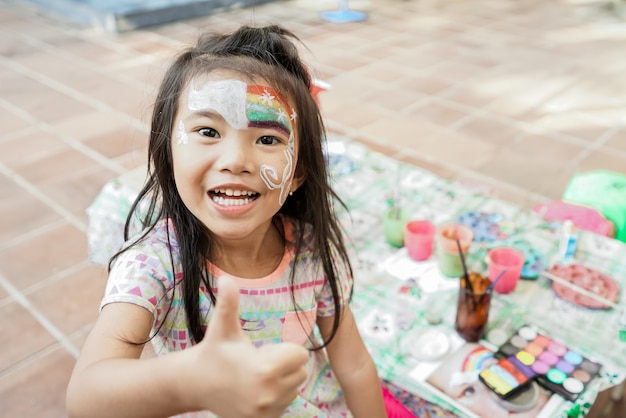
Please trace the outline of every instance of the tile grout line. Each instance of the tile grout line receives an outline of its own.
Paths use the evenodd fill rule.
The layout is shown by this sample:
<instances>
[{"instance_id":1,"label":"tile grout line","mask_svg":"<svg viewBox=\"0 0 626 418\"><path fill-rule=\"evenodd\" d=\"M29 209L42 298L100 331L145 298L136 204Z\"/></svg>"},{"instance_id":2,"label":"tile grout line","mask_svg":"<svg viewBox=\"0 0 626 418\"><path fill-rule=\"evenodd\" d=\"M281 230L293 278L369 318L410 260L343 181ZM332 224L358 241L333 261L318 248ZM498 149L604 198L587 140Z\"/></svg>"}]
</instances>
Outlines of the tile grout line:
<instances>
[{"instance_id":1,"label":"tile grout line","mask_svg":"<svg viewBox=\"0 0 626 418\"><path fill-rule=\"evenodd\" d=\"M43 51L57 56L64 57L82 66L99 74L103 74L109 76L113 75L114 78L133 88L139 86L143 89L147 89L153 86L147 84L143 84L142 81L137 81L124 76L115 71L112 73L102 66L97 66L92 64L88 61L83 59L79 56L48 44L37 39L24 34L18 34L20 40L27 44L36 48L40 51ZM0 29L0 33L4 32L6 37L6 30Z\"/></svg>"},{"instance_id":2,"label":"tile grout line","mask_svg":"<svg viewBox=\"0 0 626 418\"><path fill-rule=\"evenodd\" d=\"M28 135L37 133L39 129L31 124L27 126L20 129L9 132L4 134L0 133L0 144ZM0 98L0 106L2 106L2 101Z\"/></svg>"},{"instance_id":3,"label":"tile grout line","mask_svg":"<svg viewBox=\"0 0 626 418\"><path fill-rule=\"evenodd\" d=\"M617 132L622 128L620 127L614 127L608 130L593 142L589 144L568 163L567 167L574 168L580 164L583 160L589 156L594 152L602 149L604 144ZM621 151L616 151L617 155L621 155Z\"/></svg>"},{"instance_id":4,"label":"tile grout line","mask_svg":"<svg viewBox=\"0 0 626 418\"><path fill-rule=\"evenodd\" d=\"M416 151L402 147L390 147L394 152L389 154L395 156L407 156L418 160L422 160L430 164L438 165L445 169L450 170L461 175L470 175L478 179L502 188L511 192L517 193L528 199L535 199L543 201L550 201L548 197L533 191L523 189L518 186L500 180L494 177L488 176L477 171L453 164L447 163L430 157L423 154L418 154ZM364 138L364 142L353 138L359 137L358 132L339 123L326 124L327 126L346 136L353 141L371 143L367 135L362 134L359 136Z\"/></svg>"},{"instance_id":5,"label":"tile grout line","mask_svg":"<svg viewBox=\"0 0 626 418\"><path fill-rule=\"evenodd\" d=\"M40 325L41 325L75 358L77 358L80 350L73 345L59 329L42 314L39 310L35 308L21 292L16 288L0 273L0 284L7 292L11 296L35 318Z\"/></svg>"},{"instance_id":6,"label":"tile grout line","mask_svg":"<svg viewBox=\"0 0 626 418\"><path fill-rule=\"evenodd\" d=\"M533 198L545 201L551 200L547 197L531 190L527 190L513 184L499 180L498 178L486 175L478 171L472 170L464 167L446 163L442 163L437 160L421 154L418 155L414 150L403 150L403 154L411 157L414 159L420 160L420 159L432 164L438 164L447 169L453 170L458 174L465 175L469 175L477 179L517 194L526 198Z\"/></svg>"},{"instance_id":7,"label":"tile grout line","mask_svg":"<svg viewBox=\"0 0 626 418\"><path fill-rule=\"evenodd\" d=\"M0 371L0 379L4 378L12 373L18 373L22 367L48 355L56 350L59 345L62 345L57 341L53 342L55 343L49 345L21 360L16 362L9 365L4 369ZM78 356L71 355L75 358Z\"/></svg>"},{"instance_id":8,"label":"tile grout line","mask_svg":"<svg viewBox=\"0 0 626 418\"><path fill-rule=\"evenodd\" d=\"M98 110L115 114L129 119L130 125L136 128L148 132L148 127L143 123L135 118L131 118L126 114L98 101L94 101L91 97L61 83L2 56L0 56L0 63L6 67L18 73L37 81L46 86L58 92L68 96L80 102L91 106Z\"/></svg>"},{"instance_id":9,"label":"tile grout line","mask_svg":"<svg viewBox=\"0 0 626 418\"><path fill-rule=\"evenodd\" d=\"M94 265L90 260L86 259L61 270L53 273L46 278L23 289L21 293L26 296L43 288L50 284L63 279L79 271L84 268L89 267Z\"/></svg>"},{"instance_id":10,"label":"tile grout line","mask_svg":"<svg viewBox=\"0 0 626 418\"><path fill-rule=\"evenodd\" d=\"M71 224L83 232L87 232L87 226L74 215L41 192L33 185L1 163L0 164L0 173L5 175L11 179L33 196L51 208L65 219Z\"/></svg>"},{"instance_id":11,"label":"tile grout line","mask_svg":"<svg viewBox=\"0 0 626 418\"><path fill-rule=\"evenodd\" d=\"M147 54L137 50L122 43L110 39L110 37L120 35L117 33L109 33L103 29L85 26L71 27L66 26L62 30L86 42L91 42L100 45L104 45L119 53L129 53L134 54L141 53L146 62L153 62L156 57L152 54ZM42 12L48 17L52 19L53 23L49 21L40 21L39 24L48 28L58 29L59 24L54 24L61 22L61 25L69 23L63 17L55 13L47 13L40 8L34 6L33 10L26 12L29 14L28 18L37 18Z\"/></svg>"},{"instance_id":12,"label":"tile grout line","mask_svg":"<svg viewBox=\"0 0 626 418\"><path fill-rule=\"evenodd\" d=\"M24 119L29 121L35 126L40 129L48 132L52 132L55 137L59 138L65 143L72 148L105 167L113 171L118 174L121 174L126 170L112 159L106 157L89 147L80 141L73 138L67 135L57 133L52 125L36 119L26 111L0 98L0 107L7 109L15 114L21 115Z\"/></svg>"},{"instance_id":13,"label":"tile grout line","mask_svg":"<svg viewBox=\"0 0 626 418\"><path fill-rule=\"evenodd\" d=\"M41 226L19 234L20 235L13 238L6 239L0 243L0 251L16 246L39 235L43 234L61 226L68 221L62 217L61 219L47 223Z\"/></svg>"}]
</instances>

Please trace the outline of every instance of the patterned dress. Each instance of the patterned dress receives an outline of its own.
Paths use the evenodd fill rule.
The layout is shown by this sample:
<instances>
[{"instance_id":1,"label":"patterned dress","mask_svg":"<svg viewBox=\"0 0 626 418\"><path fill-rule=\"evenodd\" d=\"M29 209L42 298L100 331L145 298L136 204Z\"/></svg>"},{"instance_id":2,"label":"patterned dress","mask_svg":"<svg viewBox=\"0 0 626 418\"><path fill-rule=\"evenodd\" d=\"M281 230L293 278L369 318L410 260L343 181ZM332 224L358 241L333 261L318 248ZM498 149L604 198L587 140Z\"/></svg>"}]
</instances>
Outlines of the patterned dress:
<instances>
[{"instance_id":1,"label":"patterned dress","mask_svg":"<svg viewBox=\"0 0 626 418\"><path fill-rule=\"evenodd\" d=\"M335 314L331 289L325 281L321 260L314 258L311 246L306 244L296 261L293 246L287 245L280 265L268 276L256 279L235 278L240 288L240 319L242 328L256 347L288 341L310 346L310 338L319 342L315 326L316 317L327 317ZM157 355L165 355L170 352L182 350L194 344L193 338L188 330L181 285L183 279L179 249L172 223L164 220L159 222L143 241L121 255L112 266L101 307L110 303L125 302L144 307L154 315L153 330L159 330L151 341ZM331 369L325 350L310 351L307 367L308 378L299 391L299 397L288 407L283 416L295 418L332 417L351 417L341 390ZM343 295L342 304L348 299L352 280L341 261L335 256L340 276L340 289ZM202 317L207 319L203 326L208 326L213 313L211 302L206 288L201 286L199 300ZM283 218L283 223L287 242L292 242L294 224ZM210 263L209 271L215 278L229 275ZM179 416L192 417L216 417L207 410ZM290 286L290 273L296 267L295 283ZM305 242L310 243L310 231L305 231ZM171 267L171 256L174 262L176 275ZM168 231L170 236L169 245L167 237ZM298 307L296 311L294 299Z\"/></svg>"}]
</instances>

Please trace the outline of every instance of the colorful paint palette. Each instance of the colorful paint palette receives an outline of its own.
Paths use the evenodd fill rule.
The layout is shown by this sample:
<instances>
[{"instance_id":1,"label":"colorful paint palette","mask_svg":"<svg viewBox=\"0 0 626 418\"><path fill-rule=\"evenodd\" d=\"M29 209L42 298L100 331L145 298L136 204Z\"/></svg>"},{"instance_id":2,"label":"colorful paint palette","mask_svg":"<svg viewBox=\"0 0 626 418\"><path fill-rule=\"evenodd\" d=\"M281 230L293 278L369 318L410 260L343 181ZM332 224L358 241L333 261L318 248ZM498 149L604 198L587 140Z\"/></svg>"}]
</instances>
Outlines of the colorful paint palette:
<instances>
[{"instance_id":1,"label":"colorful paint palette","mask_svg":"<svg viewBox=\"0 0 626 418\"><path fill-rule=\"evenodd\" d=\"M578 352L539 332L532 326L523 326L499 348L496 353L497 357L506 359L521 371L523 375L535 380L544 387L572 401L576 399L585 389L589 383L601 370L601 364L591 361Z\"/></svg>"},{"instance_id":2,"label":"colorful paint palette","mask_svg":"<svg viewBox=\"0 0 626 418\"><path fill-rule=\"evenodd\" d=\"M491 242L500 239L506 238L507 234L504 233L501 226L503 216L495 213L479 212L472 211L460 215L457 221L471 228L474 234L473 239L474 242Z\"/></svg>"},{"instance_id":3,"label":"colorful paint palette","mask_svg":"<svg viewBox=\"0 0 626 418\"><path fill-rule=\"evenodd\" d=\"M535 376L535 373L526 373L523 369L518 367L509 357L499 358L498 362L487 367L480 371L479 375L479 379L495 392L499 396L504 400L516 394L530 384Z\"/></svg>"}]
</instances>

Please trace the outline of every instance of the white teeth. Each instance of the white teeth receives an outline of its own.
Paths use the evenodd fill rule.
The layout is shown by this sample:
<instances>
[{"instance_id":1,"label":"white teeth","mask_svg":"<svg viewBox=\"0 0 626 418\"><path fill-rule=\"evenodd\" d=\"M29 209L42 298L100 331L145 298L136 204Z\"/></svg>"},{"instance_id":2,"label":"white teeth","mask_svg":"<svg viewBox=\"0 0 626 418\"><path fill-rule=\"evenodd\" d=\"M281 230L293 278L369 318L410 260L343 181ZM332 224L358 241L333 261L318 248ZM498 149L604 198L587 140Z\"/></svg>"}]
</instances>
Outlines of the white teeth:
<instances>
[{"instance_id":1,"label":"white teeth","mask_svg":"<svg viewBox=\"0 0 626 418\"><path fill-rule=\"evenodd\" d=\"M243 196L241 195L247 196L251 196L255 194L254 192L243 190L223 189L216 189L216 192L227 195L228 196Z\"/></svg>"},{"instance_id":2,"label":"white teeth","mask_svg":"<svg viewBox=\"0 0 626 418\"><path fill-rule=\"evenodd\" d=\"M213 196L212 199L214 202L222 206L238 206L245 205L251 202L253 200L248 198L240 199L230 199L219 196Z\"/></svg>"}]
</instances>

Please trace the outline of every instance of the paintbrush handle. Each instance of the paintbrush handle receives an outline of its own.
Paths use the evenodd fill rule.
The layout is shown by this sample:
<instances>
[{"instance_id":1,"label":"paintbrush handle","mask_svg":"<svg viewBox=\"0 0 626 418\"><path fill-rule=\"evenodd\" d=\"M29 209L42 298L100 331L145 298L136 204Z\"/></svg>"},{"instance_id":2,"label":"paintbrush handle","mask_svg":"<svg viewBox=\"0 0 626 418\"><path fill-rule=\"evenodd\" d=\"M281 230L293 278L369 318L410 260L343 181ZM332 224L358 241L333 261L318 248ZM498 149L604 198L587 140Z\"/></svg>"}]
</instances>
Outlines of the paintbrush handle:
<instances>
[{"instance_id":1,"label":"paintbrush handle","mask_svg":"<svg viewBox=\"0 0 626 418\"><path fill-rule=\"evenodd\" d=\"M460 242L459 238L455 235L455 239L459 253L459 255L461 262L463 270L463 276L465 280L466 286L470 291L472 294L474 293L473 288L473 286L470 279L469 274Z\"/></svg>"}]
</instances>

